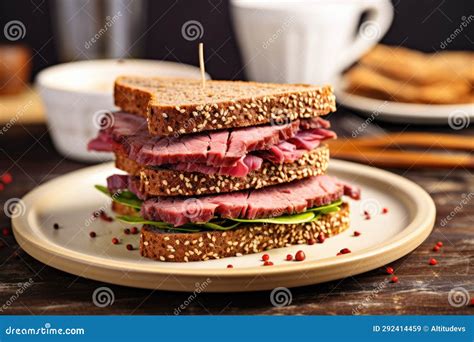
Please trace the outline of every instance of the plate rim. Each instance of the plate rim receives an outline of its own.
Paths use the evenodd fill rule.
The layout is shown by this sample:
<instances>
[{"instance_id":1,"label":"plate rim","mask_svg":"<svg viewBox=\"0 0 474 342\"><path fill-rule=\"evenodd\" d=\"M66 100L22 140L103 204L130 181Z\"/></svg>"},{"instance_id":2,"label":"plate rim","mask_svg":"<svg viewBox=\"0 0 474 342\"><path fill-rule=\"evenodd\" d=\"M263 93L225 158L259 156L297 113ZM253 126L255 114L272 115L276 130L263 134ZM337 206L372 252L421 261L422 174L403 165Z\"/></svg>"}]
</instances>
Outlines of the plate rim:
<instances>
[{"instance_id":1,"label":"plate rim","mask_svg":"<svg viewBox=\"0 0 474 342\"><path fill-rule=\"evenodd\" d=\"M125 271L148 275L158 275L190 277L216 277L228 279L259 276L263 274L267 276L290 275L295 273L341 267L393 252L397 249L402 250L405 244L411 246L409 251L397 256L395 260L410 252L422 243L430 233L435 223L436 209L434 202L427 192L414 182L396 174L380 169L356 163L332 159L330 164L330 168L357 175L376 174L378 179L391 180L396 180L396 185L405 191L405 195L411 194L410 200L414 200L418 210L420 203L424 206L424 211L416 211L411 221L398 233L387 240L370 247L339 257L335 256L301 263L296 267L292 264L275 265L271 268L264 269L253 267L226 269L207 268L191 269L179 269L152 267L148 264L142 264L138 261L123 261L111 260L101 257L89 255L62 247L58 248L48 240L37 241L37 236L28 223L28 217L34 213L32 208L27 205L24 215L12 218L12 226L15 237L22 248L29 254L36 258L38 254L45 253L55 258L59 257L73 263L110 271ZM26 203L48 189L51 183L60 181L67 177L78 176L82 173L88 173L99 169L112 167L113 161L80 169L61 176L47 182L35 188L21 199ZM69 273L74 273L69 270L49 264L38 257L41 262ZM105 280L95 277L88 277L97 280ZM87 278L87 275L76 274ZM241 291L252 291L243 289ZM139 287L143 286L127 285Z\"/></svg>"}]
</instances>

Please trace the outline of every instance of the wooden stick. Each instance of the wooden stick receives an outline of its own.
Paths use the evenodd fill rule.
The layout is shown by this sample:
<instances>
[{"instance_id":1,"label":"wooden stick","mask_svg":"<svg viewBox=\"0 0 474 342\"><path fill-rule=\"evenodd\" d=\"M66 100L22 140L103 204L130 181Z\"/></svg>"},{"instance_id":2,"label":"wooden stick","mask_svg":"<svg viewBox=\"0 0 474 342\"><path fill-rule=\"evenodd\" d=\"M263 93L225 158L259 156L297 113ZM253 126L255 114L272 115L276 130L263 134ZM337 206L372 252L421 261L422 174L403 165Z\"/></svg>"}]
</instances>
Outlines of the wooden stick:
<instances>
[{"instance_id":1,"label":"wooden stick","mask_svg":"<svg viewBox=\"0 0 474 342\"><path fill-rule=\"evenodd\" d=\"M205 88L206 82L205 71L204 58L203 43L199 43L199 62L201 74L202 84L202 88Z\"/></svg>"},{"instance_id":2,"label":"wooden stick","mask_svg":"<svg viewBox=\"0 0 474 342\"><path fill-rule=\"evenodd\" d=\"M331 150L331 156L338 158L362 162L362 163L384 167L403 168L430 168L449 169L458 167L462 167L471 169L474 168L474 159L468 155L464 154L458 155L451 155L436 153L427 153L400 151L371 149L362 148L357 151L351 148L336 148Z\"/></svg>"},{"instance_id":3,"label":"wooden stick","mask_svg":"<svg viewBox=\"0 0 474 342\"><path fill-rule=\"evenodd\" d=\"M447 134L413 133L394 133L376 137L364 137L353 139L339 139L328 143L334 147L346 145L359 148L368 147L374 148L381 147L379 148L401 145L399 146L422 147L440 147L446 149L455 150L474 151L474 140L472 137L456 135L452 134Z\"/></svg>"}]
</instances>

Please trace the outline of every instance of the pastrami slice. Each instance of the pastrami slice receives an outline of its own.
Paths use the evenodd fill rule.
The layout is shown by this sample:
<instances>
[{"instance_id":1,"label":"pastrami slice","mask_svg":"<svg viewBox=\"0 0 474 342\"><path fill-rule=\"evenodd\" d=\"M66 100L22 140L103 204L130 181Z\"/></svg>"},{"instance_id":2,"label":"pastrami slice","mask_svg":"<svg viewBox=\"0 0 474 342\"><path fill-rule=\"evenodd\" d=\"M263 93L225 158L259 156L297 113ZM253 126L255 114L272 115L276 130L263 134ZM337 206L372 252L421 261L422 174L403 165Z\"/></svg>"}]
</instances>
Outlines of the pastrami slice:
<instances>
[{"instance_id":1,"label":"pastrami slice","mask_svg":"<svg viewBox=\"0 0 474 342\"><path fill-rule=\"evenodd\" d=\"M316 176L290 183L273 186L251 191L245 191L216 195L212 195L189 199L177 198L156 198L145 201L142 207L142 214L145 219L157 221L163 221L177 226L187 223L198 223L207 222L214 217L254 219L280 216L303 212L312 207L326 205L343 197L345 185L332 176ZM188 203L193 200L195 208L190 215Z\"/></svg>"}]
</instances>

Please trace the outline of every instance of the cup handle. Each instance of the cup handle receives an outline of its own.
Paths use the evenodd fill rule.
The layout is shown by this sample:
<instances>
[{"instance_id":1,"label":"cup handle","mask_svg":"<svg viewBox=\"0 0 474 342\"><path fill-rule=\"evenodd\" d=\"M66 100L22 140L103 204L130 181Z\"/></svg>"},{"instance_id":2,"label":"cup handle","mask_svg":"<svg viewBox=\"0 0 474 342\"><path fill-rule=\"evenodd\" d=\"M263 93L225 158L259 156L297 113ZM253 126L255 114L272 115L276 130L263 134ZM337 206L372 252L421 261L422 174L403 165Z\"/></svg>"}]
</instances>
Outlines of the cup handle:
<instances>
[{"instance_id":1,"label":"cup handle","mask_svg":"<svg viewBox=\"0 0 474 342\"><path fill-rule=\"evenodd\" d=\"M367 11L368 15L359 28L357 35L351 46L346 51L342 56L340 62L341 70L347 68L375 45L376 45L389 28L393 18L393 8L389 0L363 1L360 8L360 14Z\"/></svg>"}]
</instances>

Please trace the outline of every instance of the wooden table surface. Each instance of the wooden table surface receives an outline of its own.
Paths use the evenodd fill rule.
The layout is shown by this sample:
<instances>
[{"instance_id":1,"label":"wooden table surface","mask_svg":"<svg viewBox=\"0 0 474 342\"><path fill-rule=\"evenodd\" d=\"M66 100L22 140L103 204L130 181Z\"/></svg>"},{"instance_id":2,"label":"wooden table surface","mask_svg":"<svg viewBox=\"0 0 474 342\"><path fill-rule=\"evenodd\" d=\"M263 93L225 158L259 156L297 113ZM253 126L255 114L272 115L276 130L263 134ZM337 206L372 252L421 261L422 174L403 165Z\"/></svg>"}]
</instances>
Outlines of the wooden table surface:
<instances>
[{"instance_id":1,"label":"wooden table surface","mask_svg":"<svg viewBox=\"0 0 474 342\"><path fill-rule=\"evenodd\" d=\"M199 294L181 314L344 314L349 315L355 312L362 314L474 314L474 306L455 307L449 304L448 295L453 288L462 287L474 298L474 179L472 170L418 170L413 168L408 171L394 170L419 184L430 193L436 203L437 213L436 226L430 237L415 251L392 264L400 281L395 284L386 282L391 278L382 268L356 276L323 284L292 289L292 304L284 307L275 307L271 305L269 292L206 294ZM173 314L175 309L190 297L188 293L151 291L110 285L74 276L49 267L35 260L20 249L10 233L0 237L3 247L0 247L0 310L5 314ZM65 159L54 150L45 125L27 126L15 125L6 134L0 135L0 173L9 169L15 180L0 192L0 206L9 199L22 196L38 185L65 173L88 165ZM333 118L333 126L340 135L347 135L364 120L348 112L340 110ZM109 286L116 296L113 305L103 308L95 306L92 301L92 294L99 286ZM474 136L474 129L455 131L444 128L427 127L423 129ZM388 130L414 130L418 128L407 125L379 125ZM34 283L17 297L18 285L32 278ZM2 228L10 228L10 220L2 213L0 223ZM436 241L442 241L444 246L438 254L431 251ZM440 221L451 213L455 213L448 225L442 227ZM363 133L378 132L376 125L371 124ZM440 263L435 266L428 265L428 261L434 255ZM461 205L463 198L471 198L466 205Z\"/></svg>"}]
</instances>

